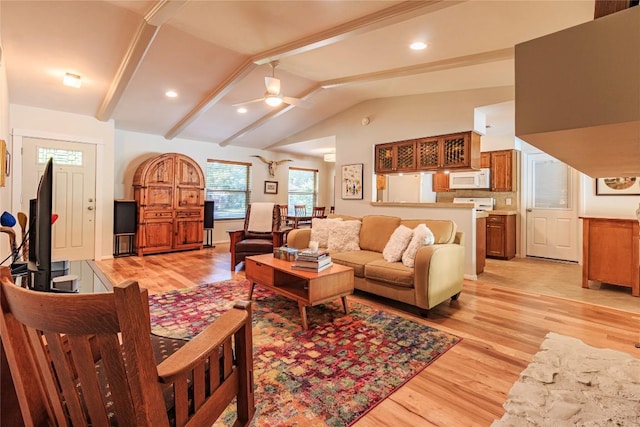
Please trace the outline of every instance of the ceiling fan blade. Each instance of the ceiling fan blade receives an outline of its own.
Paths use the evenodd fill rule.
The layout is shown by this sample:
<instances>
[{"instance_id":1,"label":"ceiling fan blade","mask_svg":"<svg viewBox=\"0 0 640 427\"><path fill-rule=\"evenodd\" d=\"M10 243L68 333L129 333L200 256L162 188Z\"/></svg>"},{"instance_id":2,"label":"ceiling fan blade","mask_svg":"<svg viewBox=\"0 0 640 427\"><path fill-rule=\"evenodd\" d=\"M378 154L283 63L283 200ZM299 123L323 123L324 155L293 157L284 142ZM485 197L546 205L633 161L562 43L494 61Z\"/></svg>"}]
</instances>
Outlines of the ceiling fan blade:
<instances>
[{"instance_id":1,"label":"ceiling fan blade","mask_svg":"<svg viewBox=\"0 0 640 427\"><path fill-rule=\"evenodd\" d=\"M298 107L308 109L312 107L313 103L303 99L288 97L284 96L286 97L283 97L283 102Z\"/></svg>"},{"instance_id":2,"label":"ceiling fan blade","mask_svg":"<svg viewBox=\"0 0 640 427\"><path fill-rule=\"evenodd\" d=\"M273 77L267 77L269 76L265 77L265 85L268 93L274 95L278 95L280 92L280 79Z\"/></svg>"},{"instance_id":3,"label":"ceiling fan blade","mask_svg":"<svg viewBox=\"0 0 640 427\"><path fill-rule=\"evenodd\" d=\"M248 101L243 102L234 104L231 105L234 107L238 107L254 103L261 102L265 99L262 97L263 98L259 98Z\"/></svg>"}]
</instances>

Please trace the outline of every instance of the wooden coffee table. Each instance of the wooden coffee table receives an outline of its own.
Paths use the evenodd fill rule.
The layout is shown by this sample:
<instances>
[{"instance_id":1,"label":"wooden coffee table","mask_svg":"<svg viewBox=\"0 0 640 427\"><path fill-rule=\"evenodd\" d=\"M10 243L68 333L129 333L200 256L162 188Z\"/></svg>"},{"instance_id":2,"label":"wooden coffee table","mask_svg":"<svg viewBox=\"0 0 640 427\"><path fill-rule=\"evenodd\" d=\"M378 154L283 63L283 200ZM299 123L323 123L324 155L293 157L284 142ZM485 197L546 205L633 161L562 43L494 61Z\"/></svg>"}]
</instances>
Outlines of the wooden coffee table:
<instances>
[{"instance_id":1,"label":"wooden coffee table","mask_svg":"<svg viewBox=\"0 0 640 427\"><path fill-rule=\"evenodd\" d=\"M251 301L255 285L258 284L278 294L297 301L304 331L308 329L306 310L307 306L313 306L341 297L345 313L348 312L346 301L346 296L353 293L354 287L354 273L353 268L335 264L331 267L320 272L310 272L291 268L293 262L274 258L272 254L250 256L245 259L246 277L252 283L249 297Z\"/></svg>"}]
</instances>

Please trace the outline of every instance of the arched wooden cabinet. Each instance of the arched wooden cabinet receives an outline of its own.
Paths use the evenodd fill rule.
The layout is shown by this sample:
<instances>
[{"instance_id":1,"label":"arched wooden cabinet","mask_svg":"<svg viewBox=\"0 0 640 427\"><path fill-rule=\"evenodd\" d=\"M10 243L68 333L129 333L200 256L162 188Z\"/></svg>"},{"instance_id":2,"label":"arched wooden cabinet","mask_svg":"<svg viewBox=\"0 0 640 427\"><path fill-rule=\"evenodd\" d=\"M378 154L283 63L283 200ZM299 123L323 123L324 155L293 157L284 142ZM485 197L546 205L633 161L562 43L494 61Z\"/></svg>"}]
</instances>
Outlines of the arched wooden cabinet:
<instances>
[{"instance_id":1,"label":"arched wooden cabinet","mask_svg":"<svg viewBox=\"0 0 640 427\"><path fill-rule=\"evenodd\" d=\"M138 167L133 178L134 196L137 203L137 252L139 256L155 253L194 249L201 249L203 244L204 196L205 181L202 169L192 158L176 153L168 153L147 160Z\"/></svg>"}]
</instances>

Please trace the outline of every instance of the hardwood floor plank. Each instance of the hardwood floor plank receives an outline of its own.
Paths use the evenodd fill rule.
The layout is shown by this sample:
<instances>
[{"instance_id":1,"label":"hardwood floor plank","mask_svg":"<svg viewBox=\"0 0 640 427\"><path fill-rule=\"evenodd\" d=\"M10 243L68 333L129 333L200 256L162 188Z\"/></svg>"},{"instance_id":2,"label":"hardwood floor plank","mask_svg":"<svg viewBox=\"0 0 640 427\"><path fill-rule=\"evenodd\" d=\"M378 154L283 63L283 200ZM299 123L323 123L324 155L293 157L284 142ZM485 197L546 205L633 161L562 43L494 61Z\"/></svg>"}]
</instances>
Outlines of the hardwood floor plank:
<instances>
[{"instance_id":1,"label":"hardwood floor plank","mask_svg":"<svg viewBox=\"0 0 640 427\"><path fill-rule=\"evenodd\" d=\"M464 339L355 423L354 427L488 426L503 414L502 405L510 388L538 350L546 334L551 331L575 337L592 346L620 350L640 359L640 350L633 345L640 341L640 310L632 311L606 307L606 302L614 306L623 298L625 308L640 307L640 300L620 293L580 288L579 266L537 261L488 262L492 270L478 281L465 281L459 301L443 303L431 310L429 318L421 318L415 308L357 291L349 300L361 302L458 336ZM113 283L131 279L136 280L151 293L155 293L229 279L244 279L244 271L230 272L228 246L220 245L213 249L142 257L126 257L96 262ZM598 302L591 304L570 299L573 295ZM549 296L542 292L548 289L559 295Z\"/></svg>"}]
</instances>

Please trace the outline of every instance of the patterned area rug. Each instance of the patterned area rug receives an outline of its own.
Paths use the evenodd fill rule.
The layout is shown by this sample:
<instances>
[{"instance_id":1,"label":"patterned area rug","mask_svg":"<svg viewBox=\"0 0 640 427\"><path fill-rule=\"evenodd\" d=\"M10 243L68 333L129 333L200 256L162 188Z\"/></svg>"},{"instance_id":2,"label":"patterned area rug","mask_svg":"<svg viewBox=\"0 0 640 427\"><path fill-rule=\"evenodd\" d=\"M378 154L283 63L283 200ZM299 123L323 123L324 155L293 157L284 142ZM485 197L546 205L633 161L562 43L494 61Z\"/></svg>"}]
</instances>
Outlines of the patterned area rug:
<instances>
[{"instance_id":1,"label":"patterned area rug","mask_svg":"<svg viewBox=\"0 0 640 427\"><path fill-rule=\"evenodd\" d=\"M343 312L340 300L307 309L309 330L302 331L297 303L256 286L253 305L254 369L257 411L252 426L346 426L350 425L459 341L458 337L349 300L349 315ZM150 296L150 306L152 330L155 334L173 338L189 338L194 336L222 313L231 308L236 301L246 299L249 291L249 282L229 280L193 288ZM234 412L228 409L220 425L232 425L235 418Z\"/></svg>"},{"instance_id":2,"label":"patterned area rug","mask_svg":"<svg viewBox=\"0 0 640 427\"><path fill-rule=\"evenodd\" d=\"M504 404L505 414L501 419L494 422L491 427L533 426L640 426L640 360L621 352L588 346L578 339L553 333L548 333L539 352L535 354L531 363L521 374L519 379L512 387Z\"/></svg>"}]
</instances>

